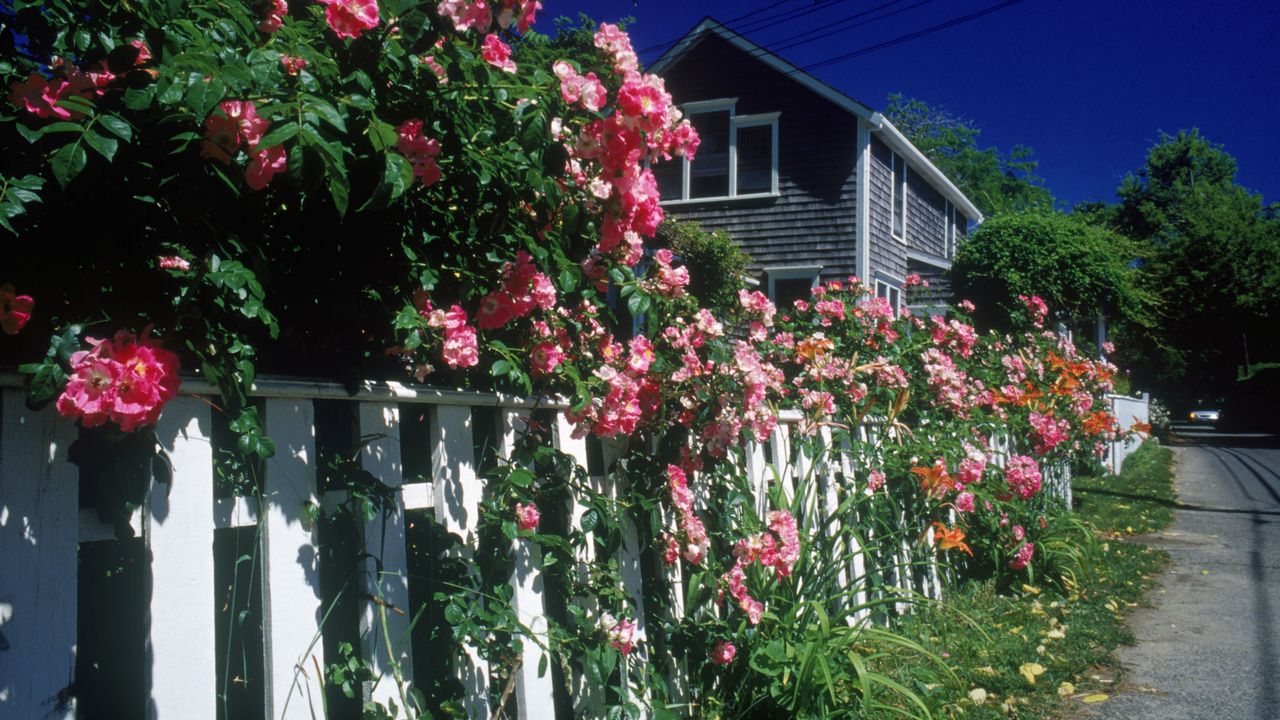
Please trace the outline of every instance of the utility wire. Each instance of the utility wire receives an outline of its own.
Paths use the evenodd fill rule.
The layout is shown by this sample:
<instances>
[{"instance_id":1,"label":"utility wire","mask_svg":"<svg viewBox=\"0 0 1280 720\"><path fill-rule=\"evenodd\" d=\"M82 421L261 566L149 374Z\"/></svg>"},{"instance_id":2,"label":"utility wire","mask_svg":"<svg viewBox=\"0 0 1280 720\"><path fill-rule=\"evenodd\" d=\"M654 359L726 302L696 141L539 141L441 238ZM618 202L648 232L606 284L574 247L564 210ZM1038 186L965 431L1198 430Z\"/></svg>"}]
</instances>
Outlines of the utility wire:
<instances>
[{"instance_id":1,"label":"utility wire","mask_svg":"<svg viewBox=\"0 0 1280 720\"><path fill-rule=\"evenodd\" d=\"M877 44L822 60L802 67L798 71L806 71L812 69L842 62L893 47L918 38L974 20L1018 4L1024 0L1008 0L989 7L942 23Z\"/></svg>"},{"instance_id":2,"label":"utility wire","mask_svg":"<svg viewBox=\"0 0 1280 720\"><path fill-rule=\"evenodd\" d=\"M753 20L733 29L740 33L750 32L771 27L800 18L835 4L846 2L849 0L814 0L811 5L796 9L787 10ZM779 6L794 2L798 0L781 0L781 1L724 21L717 21L723 26L730 27L737 23L761 12L776 10ZM668 40L654 44L638 50L638 54L643 54L655 50L670 48L683 39L684 34Z\"/></svg>"},{"instance_id":3,"label":"utility wire","mask_svg":"<svg viewBox=\"0 0 1280 720\"><path fill-rule=\"evenodd\" d=\"M850 22L871 13L895 5L906 0L892 0L876 7L850 16L820 28L774 41L771 46L774 52L778 52L812 42L821 39L828 34L838 30L848 30L904 13L930 3L935 0L921 0L911 5L881 15L857 22Z\"/></svg>"},{"instance_id":4,"label":"utility wire","mask_svg":"<svg viewBox=\"0 0 1280 720\"><path fill-rule=\"evenodd\" d=\"M847 30L900 14L929 3L934 0L922 0L903 8L865 19L860 22L852 22L869 14L900 4L906 0L891 0L876 6L844 17L818 28L789 36L777 41L788 44L780 46L755 43L759 49L748 51L751 57L759 57L771 54L777 54L782 50L820 40L829 36L831 32L838 29ZM697 46L692 46L679 52L665 56L667 63L675 61L694 50ZM738 35L744 35L740 31L726 26L722 22L721 26Z\"/></svg>"}]
</instances>

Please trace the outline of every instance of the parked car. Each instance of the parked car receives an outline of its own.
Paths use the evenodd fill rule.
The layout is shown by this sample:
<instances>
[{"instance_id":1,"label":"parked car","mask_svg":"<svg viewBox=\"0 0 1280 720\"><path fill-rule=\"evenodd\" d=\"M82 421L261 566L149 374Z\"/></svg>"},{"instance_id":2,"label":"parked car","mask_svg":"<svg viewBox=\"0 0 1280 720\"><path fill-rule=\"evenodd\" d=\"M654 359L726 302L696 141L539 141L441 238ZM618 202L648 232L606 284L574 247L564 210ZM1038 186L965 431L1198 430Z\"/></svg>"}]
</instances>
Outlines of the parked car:
<instances>
[{"instance_id":1,"label":"parked car","mask_svg":"<svg viewBox=\"0 0 1280 720\"><path fill-rule=\"evenodd\" d=\"M1188 414L1188 418L1190 422L1197 424L1203 424L1216 425L1220 418L1220 411L1216 409L1202 408L1192 409Z\"/></svg>"}]
</instances>

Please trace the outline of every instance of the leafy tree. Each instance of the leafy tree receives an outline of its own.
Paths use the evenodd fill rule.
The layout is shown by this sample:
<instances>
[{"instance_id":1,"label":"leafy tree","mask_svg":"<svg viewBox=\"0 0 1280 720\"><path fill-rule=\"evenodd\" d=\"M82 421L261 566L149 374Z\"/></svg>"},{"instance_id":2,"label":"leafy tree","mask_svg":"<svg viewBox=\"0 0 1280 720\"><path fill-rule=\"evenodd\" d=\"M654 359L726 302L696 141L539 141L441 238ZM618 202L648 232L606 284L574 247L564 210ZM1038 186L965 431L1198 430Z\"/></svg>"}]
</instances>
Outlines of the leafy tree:
<instances>
[{"instance_id":1,"label":"leafy tree","mask_svg":"<svg viewBox=\"0 0 1280 720\"><path fill-rule=\"evenodd\" d=\"M898 94L891 94L885 112L886 116L986 214L990 216L1035 209L1048 209L1053 207L1053 197L1035 174L1038 163L1031 148L1018 144L1006 152L994 147L979 147L978 142L981 130L969 120L921 101Z\"/></svg>"},{"instance_id":2,"label":"leafy tree","mask_svg":"<svg viewBox=\"0 0 1280 720\"><path fill-rule=\"evenodd\" d=\"M1100 312L1140 328L1148 327L1153 317L1153 298L1140 285L1132 263L1137 247L1122 236L1078 218L1054 212L1026 212L1001 215L986 221L961 248L951 272L957 295L972 299L984 314L980 318L985 324L1001 327L1023 311L1019 295L1039 295L1057 314L1057 319L1071 325L1092 320Z\"/></svg>"},{"instance_id":3,"label":"leafy tree","mask_svg":"<svg viewBox=\"0 0 1280 720\"><path fill-rule=\"evenodd\" d=\"M690 277L688 292L699 301L702 306L720 314L730 315L738 309L738 291L746 287L744 279L751 257L723 230L705 231L697 223L669 220L659 227L658 240L665 243L682 259Z\"/></svg>"},{"instance_id":4,"label":"leafy tree","mask_svg":"<svg viewBox=\"0 0 1280 720\"><path fill-rule=\"evenodd\" d=\"M1233 157L1194 129L1164 136L1150 150L1144 167L1126 177L1118 192L1121 201L1114 211L1114 227L1145 244L1147 258L1142 267L1143 286L1162 297L1160 332L1146 347L1134 348L1142 362L1138 368L1150 381L1190 395L1217 395L1235 381L1237 369L1249 359L1273 358L1280 348L1272 320L1280 310L1280 222L1265 208L1261 197L1236 182L1237 163Z\"/></svg>"}]
</instances>

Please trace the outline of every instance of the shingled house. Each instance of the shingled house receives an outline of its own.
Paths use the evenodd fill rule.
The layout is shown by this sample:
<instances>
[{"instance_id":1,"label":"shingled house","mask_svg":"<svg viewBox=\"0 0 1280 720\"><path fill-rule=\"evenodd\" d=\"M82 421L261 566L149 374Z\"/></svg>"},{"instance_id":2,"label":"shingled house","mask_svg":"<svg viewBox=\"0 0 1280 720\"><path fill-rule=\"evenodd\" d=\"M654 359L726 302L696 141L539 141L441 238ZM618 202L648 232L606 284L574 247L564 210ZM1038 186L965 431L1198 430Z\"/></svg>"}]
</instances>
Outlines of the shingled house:
<instances>
[{"instance_id":1,"label":"shingled house","mask_svg":"<svg viewBox=\"0 0 1280 720\"><path fill-rule=\"evenodd\" d=\"M648 69L664 78L669 91L699 132L702 144L694 160L664 163L654 166L667 216L725 230L751 254L761 284L777 304L788 304L821 280L857 275L874 285L876 293L901 307L905 276L916 273L930 281L930 293L915 305L933 305L949 300L943 273L949 268L958 242L983 215L886 117L707 17Z\"/></svg>"}]
</instances>

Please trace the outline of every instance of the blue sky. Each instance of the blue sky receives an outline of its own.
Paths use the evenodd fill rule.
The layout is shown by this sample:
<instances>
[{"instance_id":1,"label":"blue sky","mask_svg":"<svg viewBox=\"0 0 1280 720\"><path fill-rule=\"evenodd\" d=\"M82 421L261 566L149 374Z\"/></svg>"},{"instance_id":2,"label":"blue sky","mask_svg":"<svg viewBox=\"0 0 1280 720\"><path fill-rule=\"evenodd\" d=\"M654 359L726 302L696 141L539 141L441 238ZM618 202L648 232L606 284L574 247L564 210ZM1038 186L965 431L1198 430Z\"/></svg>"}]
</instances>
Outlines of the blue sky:
<instances>
[{"instance_id":1,"label":"blue sky","mask_svg":"<svg viewBox=\"0 0 1280 720\"><path fill-rule=\"evenodd\" d=\"M874 108L882 109L890 92L903 92L973 120L983 131L980 143L1005 148L1020 143L1032 147L1041 163L1039 172L1054 195L1070 204L1085 200L1111 200L1122 176L1140 166L1159 133L1194 127L1238 158L1240 182L1270 202L1280 202L1280 7L1274 0L1230 0L1208 3L1185 0L1024 0L978 19L811 72ZM545 0L540 30L551 31L551 17L585 12L600 21L635 16L632 34L637 49L677 39L707 14L723 21L759 10L733 26L757 43L773 46L790 37L816 29L815 40L779 53L801 67L841 54L869 47L999 4L1001 0L901 0L830 31L835 23L888 2L884 0L749 0L731 3L694 0ZM898 14L852 28L847 25L891 12ZM641 58L650 62L659 53L647 52Z\"/></svg>"}]
</instances>

